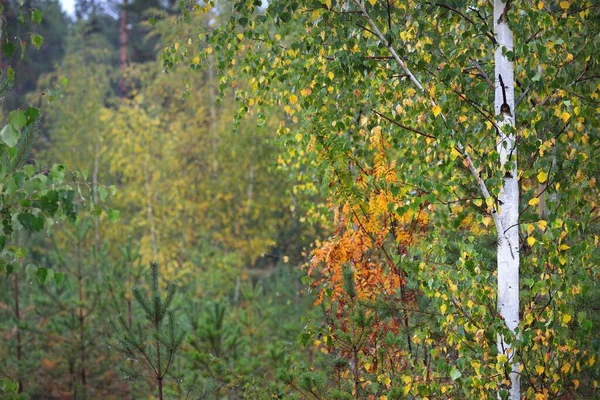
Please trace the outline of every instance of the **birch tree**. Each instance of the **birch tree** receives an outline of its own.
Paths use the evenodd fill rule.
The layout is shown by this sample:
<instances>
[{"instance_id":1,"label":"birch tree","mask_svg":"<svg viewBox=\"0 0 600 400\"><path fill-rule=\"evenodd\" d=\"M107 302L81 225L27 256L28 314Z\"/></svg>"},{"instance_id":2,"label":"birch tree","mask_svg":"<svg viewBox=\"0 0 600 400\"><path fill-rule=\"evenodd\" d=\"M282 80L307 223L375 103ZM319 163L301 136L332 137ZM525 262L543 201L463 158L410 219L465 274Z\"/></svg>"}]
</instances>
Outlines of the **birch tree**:
<instances>
[{"instance_id":1,"label":"birch tree","mask_svg":"<svg viewBox=\"0 0 600 400\"><path fill-rule=\"evenodd\" d=\"M317 337L328 336L328 350L345 357L343 346L335 347L353 325L341 309L357 299L367 304L366 316L398 337L383 357L362 341L343 369L355 382L346 389L351 397L390 396L493 398L541 398L594 392L597 349L590 344L592 324L577 304L593 290L599 255L594 251L598 213L596 181L598 123L595 117L598 95L598 63L593 54L598 48L597 4L589 1L529 2L478 1L452 2L353 0L306 1L271 1L266 8L254 1L234 1L230 11L220 2L217 7L231 16L228 22L210 32L199 30L198 40L174 43L162 54L166 68L177 63L209 62L208 55L213 53L221 72L221 90L232 86L240 103L239 116L260 115L264 105L281 106L280 136L291 149L282 164L312 165L312 178L328 195L335 234L317 249L310 270L322 301L333 317ZM210 1L202 6L190 3L181 19L184 24L216 5ZM384 316L369 302L390 301L398 314ZM551 212L535 212L542 198ZM369 337L384 339L385 334L370 332ZM418 317L422 312L432 316L426 320ZM352 290L344 288L349 278Z\"/></svg>"},{"instance_id":2,"label":"birch tree","mask_svg":"<svg viewBox=\"0 0 600 400\"><path fill-rule=\"evenodd\" d=\"M519 192L517 162L517 146L515 133L514 68L513 63L507 54L514 54L513 35L508 18L510 1L495 0L493 13L494 17L494 35L497 42L494 56L496 81L495 90L495 114L498 120L498 151L501 168L505 170L498 200L498 216L495 221L498 234L497 260L498 276L498 309L508 328L514 333L519 323L519 267L520 261L519 246ZM510 378L511 382L510 399L520 399L520 387L518 369L514 355L514 347L507 345L501 336L498 341L498 352L505 355L512 360Z\"/></svg>"}]
</instances>

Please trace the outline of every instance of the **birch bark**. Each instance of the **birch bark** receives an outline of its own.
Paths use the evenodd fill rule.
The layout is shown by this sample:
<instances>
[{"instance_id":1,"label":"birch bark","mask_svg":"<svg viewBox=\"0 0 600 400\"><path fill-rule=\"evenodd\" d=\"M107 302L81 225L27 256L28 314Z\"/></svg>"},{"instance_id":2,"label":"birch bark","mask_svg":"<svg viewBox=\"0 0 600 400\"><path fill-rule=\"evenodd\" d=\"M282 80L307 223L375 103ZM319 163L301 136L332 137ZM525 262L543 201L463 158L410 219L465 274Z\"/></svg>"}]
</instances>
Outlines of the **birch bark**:
<instances>
[{"instance_id":1,"label":"birch bark","mask_svg":"<svg viewBox=\"0 0 600 400\"><path fill-rule=\"evenodd\" d=\"M500 159L501 169L505 171L502 187L499 196L498 212L503 232L498 238L497 257L498 279L498 310L510 330L514 332L519 323L519 231L518 227L519 209L519 193L517 169L517 144L514 129L515 125L514 94L514 65L508 55L514 51L513 42L513 34L509 26L507 15L510 1L494 0L494 32L497 42L495 53L495 113L499 120L498 125L498 144L497 149ZM511 371L510 375L511 385L509 399L514 400L520 399L520 386L518 370L519 366L514 360L515 354L514 347L506 343L504 337L498 337L498 349L500 354L505 354L511 362Z\"/></svg>"}]
</instances>

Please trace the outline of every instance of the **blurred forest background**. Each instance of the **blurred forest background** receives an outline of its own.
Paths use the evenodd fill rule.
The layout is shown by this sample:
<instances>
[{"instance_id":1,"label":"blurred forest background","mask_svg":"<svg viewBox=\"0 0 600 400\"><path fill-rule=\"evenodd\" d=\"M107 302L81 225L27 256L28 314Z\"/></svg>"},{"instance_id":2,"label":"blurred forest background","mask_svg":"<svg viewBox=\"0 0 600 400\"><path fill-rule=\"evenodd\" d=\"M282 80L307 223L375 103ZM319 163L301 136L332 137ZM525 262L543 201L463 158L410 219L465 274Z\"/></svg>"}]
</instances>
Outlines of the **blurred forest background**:
<instances>
[{"instance_id":1,"label":"blurred forest background","mask_svg":"<svg viewBox=\"0 0 600 400\"><path fill-rule=\"evenodd\" d=\"M180 286L172 307L177 310L177 322L188 335L164 385L166 398L185 398L189 379L213 393L263 392L265 382L275 382L276 370L298 358L310 357L312 351L300 350L296 343L314 300L301 282L305 251L321 232L319 225L303 223L308 210L319 198L298 193L293 187L307 177L278 167L278 156L284 149L276 139L276 114L266 116L262 126L248 119L236 130L233 125L234 99L227 95L217 105L217 73L204 65L194 72L182 67L164 75L160 57L163 47L174 39L168 21L154 27L147 22L159 9L178 15L172 3L159 0L104 1L98 0L77 0L75 20L64 14L58 1L27 1L24 8L40 10L44 16L38 28L28 19L21 23L18 2L4 1L3 21L15 38L35 29L44 39L40 50L28 45L23 57L2 55L2 67L11 66L16 71L14 89L2 102L4 110L12 110L28 102L40 108L44 116L32 156L41 166L62 162L84 182L81 201L110 202L120 215L100 216L93 210L80 212L76 221L57 224L49 236L21 232L17 240L29 249L21 264L49 267L57 273L42 287L35 273L17 271L0 283L0 371L18 382L35 399L146 398L155 388L145 384L145 377L131 385L117 366L122 356L107 344L119 333L108 320L121 315L130 323L142 311L133 298L132 289L137 285L148 287L151 259L159 264L162 277ZM188 371L199 371L199 377L189 377Z\"/></svg>"}]
</instances>

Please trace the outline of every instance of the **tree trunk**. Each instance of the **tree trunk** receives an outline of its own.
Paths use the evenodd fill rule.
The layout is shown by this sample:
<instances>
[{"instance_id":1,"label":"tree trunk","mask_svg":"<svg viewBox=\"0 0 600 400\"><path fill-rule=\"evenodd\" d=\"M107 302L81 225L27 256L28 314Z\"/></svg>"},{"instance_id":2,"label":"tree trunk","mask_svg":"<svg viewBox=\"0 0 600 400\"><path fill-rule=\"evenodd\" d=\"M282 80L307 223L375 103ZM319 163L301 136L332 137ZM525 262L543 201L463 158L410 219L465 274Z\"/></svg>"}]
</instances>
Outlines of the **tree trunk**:
<instances>
[{"instance_id":1,"label":"tree trunk","mask_svg":"<svg viewBox=\"0 0 600 400\"><path fill-rule=\"evenodd\" d=\"M93 170L92 179L93 196L94 204L99 205L98 180L99 170L100 144L99 140L97 139L95 147L94 166ZM101 282L103 277L102 274L102 268L98 265L97 261L99 256L100 248L100 229L99 216L96 216L94 220L95 227L94 248L95 253L97 274L99 282Z\"/></svg>"},{"instance_id":2,"label":"tree trunk","mask_svg":"<svg viewBox=\"0 0 600 400\"><path fill-rule=\"evenodd\" d=\"M86 353L87 351L85 341L85 312L84 308L85 300L85 296L83 274L83 268L81 260L81 243L78 239L76 252L77 260L77 270L78 290L79 302L78 313L79 335L80 368L79 372L81 384L82 396L83 400L87 398L87 385L86 362Z\"/></svg>"},{"instance_id":3,"label":"tree trunk","mask_svg":"<svg viewBox=\"0 0 600 400\"><path fill-rule=\"evenodd\" d=\"M18 394L23 393L23 383L21 371L22 351L22 341L20 327L17 325L20 324L21 318L19 303L20 299L18 276L17 272L13 273L14 296L14 300L15 304L14 308L15 314L15 318L17 322L16 333L16 345L17 369L18 379L17 377L18 389Z\"/></svg>"},{"instance_id":4,"label":"tree trunk","mask_svg":"<svg viewBox=\"0 0 600 400\"><path fill-rule=\"evenodd\" d=\"M125 76L127 66L128 58L128 42L127 19L127 10L128 0L123 0L120 12L120 20L119 37L120 49L119 53L120 57L120 61L121 77L119 83L119 96L124 98L127 94L127 84Z\"/></svg>"},{"instance_id":5,"label":"tree trunk","mask_svg":"<svg viewBox=\"0 0 600 400\"><path fill-rule=\"evenodd\" d=\"M150 173L148 170L148 165L149 161L146 159L144 163L143 174L144 172L144 184L146 199L146 205L149 228L150 228L151 244L152 258L156 260L158 253L158 241L155 223L154 220L153 201L152 203L153 198Z\"/></svg>"},{"instance_id":6,"label":"tree trunk","mask_svg":"<svg viewBox=\"0 0 600 400\"><path fill-rule=\"evenodd\" d=\"M498 310L510 330L514 332L519 323L519 231L518 227L519 209L519 191L517 169L517 145L514 131L515 123L514 96L514 68L513 61L508 58L507 54L514 51L513 42L513 35L508 23L508 9L510 5L510 0L505 3L501 0L494 0L494 32L497 42L497 47L495 51L495 113L498 118L498 131L499 137L497 150L499 154L501 167L505 172L498 204L498 216L502 232L499 232L497 252L498 282ZM511 383L510 400L520 400L520 387L518 371L518 364L514 361L515 353L515 347L507 344L504 337L498 337L498 349L500 354L505 354L510 361L511 367L510 379Z\"/></svg>"},{"instance_id":7,"label":"tree trunk","mask_svg":"<svg viewBox=\"0 0 600 400\"><path fill-rule=\"evenodd\" d=\"M217 114L216 107L217 95L214 88L215 80L215 76L212 63L209 63L208 70L208 83L207 85L209 93L209 104L210 120L209 127L211 139L212 153L212 169L213 179L216 183L218 180L219 165L218 156L218 144L217 121Z\"/></svg>"}]
</instances>

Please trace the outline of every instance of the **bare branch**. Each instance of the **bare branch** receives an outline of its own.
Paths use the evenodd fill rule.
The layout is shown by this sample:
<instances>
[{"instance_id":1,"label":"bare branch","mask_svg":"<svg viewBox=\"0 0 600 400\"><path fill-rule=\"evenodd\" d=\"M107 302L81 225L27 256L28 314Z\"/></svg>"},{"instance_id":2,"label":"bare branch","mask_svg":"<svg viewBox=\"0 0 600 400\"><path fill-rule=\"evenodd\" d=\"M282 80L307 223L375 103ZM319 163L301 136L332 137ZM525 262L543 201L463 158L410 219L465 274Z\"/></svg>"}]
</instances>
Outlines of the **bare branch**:
<instances>
[{"instance_id":1,"label":"bare branch","mask_svg":"<svg viewBox=\"0 0 600 400\"><path fill-rule=\"evenodd\" d=\"M434 140L438 139L434 136L409 127L401 124L394 120L380 113L374 109L371 109L374 113L395 125L401 128L417 134Z\"/></svg>"}]
</instances>

